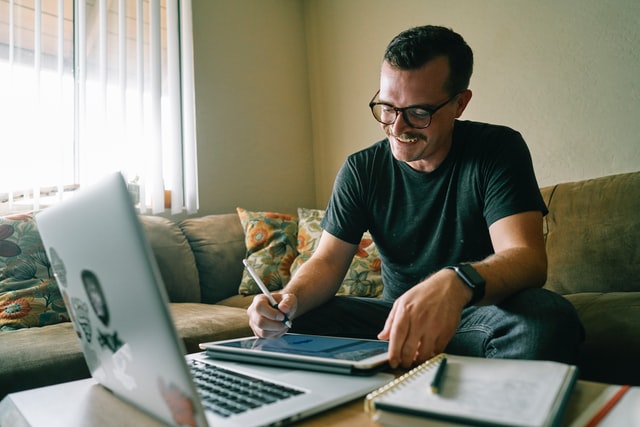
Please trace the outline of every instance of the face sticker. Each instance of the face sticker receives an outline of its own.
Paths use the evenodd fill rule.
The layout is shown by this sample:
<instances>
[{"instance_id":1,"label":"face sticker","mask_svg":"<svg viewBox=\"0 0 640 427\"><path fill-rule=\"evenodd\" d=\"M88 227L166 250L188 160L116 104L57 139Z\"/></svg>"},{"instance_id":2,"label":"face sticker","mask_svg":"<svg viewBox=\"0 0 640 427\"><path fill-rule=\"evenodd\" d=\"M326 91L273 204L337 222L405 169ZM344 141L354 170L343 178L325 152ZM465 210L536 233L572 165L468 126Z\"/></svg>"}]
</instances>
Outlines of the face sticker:
<instances>
[{"instance_id":1,"label":"face sticker","mask_svg":"<svg viewBox=\"0 0 640 427\"><path fill-rule=\"evenodd\" d=\"M159 390L171 414L176 425L185 426L197 427L195 416L195 406L192 400L173 383L166 385L165 381L159 377L158 382Z\"/></svg>"},{"instance_id":2,"label":"face sticker","mask_svg":"<svg viewBox=\"0 0 640 427\"><path fill-rule=\"evenodd\" d=\"M72 297L71 300L71 304L73 309L74 315L81 327L85 337L86 341L90 343L92 339L92 334L91 323L89 317L89 313L87 304L78 298Z\"/></svg>"},{"instance_id":3,"label":"face sticker","mask_svg":"<svg viewBox=\"0 0 640 427\"><path fill-rule=\"evenodd\" d=\"M109 322L109 312L101 285L96 275L92 272L88 270L83 270L81 273L82 281L86 292L92 307L96 315L100 320L104 326L108 326Z\"/></svg>"},{"instance_id":4,"label":"face sticker","mask_svg":"<svg viewBox=\"0 0 640 427\"><path fill-rule=\"evenodd\" d=\"M50 246L49 251L51 262L51 267L53 271L54 276L59 284L60 283L63 287L67 287L67 281L66 268L62 260L55 249Z\"/></svg>"}]
</instances>

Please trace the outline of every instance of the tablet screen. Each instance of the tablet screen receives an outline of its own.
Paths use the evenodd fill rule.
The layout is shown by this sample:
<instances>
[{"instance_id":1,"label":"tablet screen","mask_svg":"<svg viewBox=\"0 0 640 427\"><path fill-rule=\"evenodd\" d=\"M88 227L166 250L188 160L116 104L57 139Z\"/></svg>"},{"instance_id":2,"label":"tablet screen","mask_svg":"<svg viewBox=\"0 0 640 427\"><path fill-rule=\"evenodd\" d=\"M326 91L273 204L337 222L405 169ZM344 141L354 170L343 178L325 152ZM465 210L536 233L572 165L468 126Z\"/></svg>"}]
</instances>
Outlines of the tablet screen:
<instances>
[{"instance_id":1,"label":"tablet screen","mask_svg":"<svg viewBox=\"0 0 640 427\"><path fill-rule=\"evenodd\" d=\"M222 347L251 350L257 350L272 353L314 357L326 359L353 361L360 361L388 352L388 342L384 341L343 338L320 336L287 334L280 338L274 339L250 338L239 340L215 343L218 347Z\"/></svg>"}]
</instances>

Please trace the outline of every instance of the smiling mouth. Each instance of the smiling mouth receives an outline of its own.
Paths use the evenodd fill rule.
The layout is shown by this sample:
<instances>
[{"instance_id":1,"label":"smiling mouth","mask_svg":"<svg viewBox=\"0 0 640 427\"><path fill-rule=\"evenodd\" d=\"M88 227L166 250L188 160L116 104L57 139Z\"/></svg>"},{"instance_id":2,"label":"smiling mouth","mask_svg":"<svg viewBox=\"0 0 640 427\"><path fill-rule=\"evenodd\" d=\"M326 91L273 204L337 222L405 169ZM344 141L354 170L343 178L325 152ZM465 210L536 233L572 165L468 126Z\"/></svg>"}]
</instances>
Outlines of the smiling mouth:
<instances>
[{"instance_id":1,"label":"smiling mouth","mask_svg":"<svg viewBox=\"0 0 640 427\"><path fill-rule=\"evenodd\" d=\"M416 142L420 139L416 137L396 136L398 137L394 137L397 141L402 143L411 144Z\"/></svg>"},{"instance_id":2,"label":"smiling mouth","mask_svg":"<svg viewBox=\"0 0 640 427\"><path fill-rule=\"evenodd\" d=\"M409 134L405 133L400 135L393 135L392 133L388 133L388 137L395 139L398 143L403 144L414 144L424 139L421 135Z\"/></svg>"},{"instance_id":3,"label":"smiling mouth","mask_svg":"<svg viewBox=\"0 0 640 427\"><path fill-rule=\"evenodd\" d=\"M399 135L396 135L392 133L391 129L387 127L384 129L386 134L388 138L392 138L399 143L404 144L413 144L425 139L423 135L406 132Z\"/></svg>"}]
</instances>

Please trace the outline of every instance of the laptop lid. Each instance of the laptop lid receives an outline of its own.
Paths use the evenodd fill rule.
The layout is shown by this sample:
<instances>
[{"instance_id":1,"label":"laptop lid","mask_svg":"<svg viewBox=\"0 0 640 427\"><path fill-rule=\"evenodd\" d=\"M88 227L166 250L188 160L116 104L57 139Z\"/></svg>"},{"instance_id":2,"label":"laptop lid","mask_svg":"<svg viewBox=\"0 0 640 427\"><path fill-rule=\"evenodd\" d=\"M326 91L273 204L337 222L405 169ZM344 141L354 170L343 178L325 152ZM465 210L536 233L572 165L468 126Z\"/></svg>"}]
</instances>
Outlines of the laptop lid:
<instances>
[{"instance_id":1,"label":"laptop lid","mask_svg":"<svg viewBox=\"0 0 640 427\"><path fill-rule=\"evenodd\" d=\"M122 175L116 172L96 184L78 191L74 197L37 214L36 219L45 247L77 333L86 362L93 377L117 396L135 405L168 424L201 426L262 425L300 418L363 395L393 379L390 374L379 374L369 377L357 377L245 365L231 362L211 361L203 356L190 356L212 364L303 389L304 394L236 416L223 418L203 409L184 356L185 349L176 331L168 309L168 298L152 251L139 221Z\"/></svg>"},{"instance_id":2,"label":"laptop lid","mask_svg":"<svg viewBox=\"0 0 640 427\"><path fill-rule=\"evenodd\" d=\"M194 417L197 426L207 426L206 420L190 378L184 359L185 350L167 311L167 296L152 252L144 235L122 176L118 173L110 176L85 190L81 190L71 199L48 208L35 216L44 244L80 342L86 362L92 375L97 381L115 394L167 422L174 422L170 406L179 398L194 406Z\"/></svg>"}]
</instances>

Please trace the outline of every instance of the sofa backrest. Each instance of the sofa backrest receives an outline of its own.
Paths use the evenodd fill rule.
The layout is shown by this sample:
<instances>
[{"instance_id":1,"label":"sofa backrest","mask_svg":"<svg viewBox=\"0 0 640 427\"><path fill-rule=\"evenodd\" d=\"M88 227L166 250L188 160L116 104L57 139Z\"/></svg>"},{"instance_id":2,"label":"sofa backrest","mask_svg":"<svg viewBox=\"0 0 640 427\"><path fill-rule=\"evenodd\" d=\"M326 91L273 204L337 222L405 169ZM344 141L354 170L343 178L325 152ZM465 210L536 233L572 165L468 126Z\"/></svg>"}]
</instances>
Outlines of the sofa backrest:
<instances>
[{"instance_id":1,"label":"sofa backrest","mask_svg":"<svg viewBox=\"0 0 640 427\"><path fill-rule=\"evenodd\" d=\"M219 214L187 219L177 223L163 217L146 215L139 215L140 219L158 264L170 302L191 302L214 303L237 294L243 271L242 260L246 252L243 229L237 214Z\"/></svg>"},{"instance_id":2,"label":"sofa backrest","mask_svg":"<svg viewBox=\"0 0 640 427\"><path fill-rule=\"evenodd\" d=\"M237 295L242 276L243 269L242 260L246 254L245 235L239 217L235 212L228 214L219 214L187 219L180 222L179 226L189 242L196 261L200 281L201 299L202 303L215 303L225 298Z\"/></svg>"},{"instance_id":3,"label":"sofa backrest","mask_svg":"<svg viewBox=\"0 0 640 427\"><path fill-rule=\"evenodd\" d=\"M201 302L201 296L198 272L195 258L190 245L179 226L172 221L163 217L140 215L140 219L157 261L170 302Z\"/></svg>"},{"instance_id":4,"label":"sofa backrest","mask_svg":"<svg viewBox=\"0 0 640 427\"><path fill-rule=\"evenodd\" d=\"M640 171L569 183L564 183L540 189L550 212L545 219L545 236L549 267L546 287L561 294L596 292L640 291Z\"/></svg>"},{"instance_id":5,"label":"sofa backrest","mask_svg":"<svg viewBox=\"0 0 640 427\"><path fill-rule=\"evenodd\" d=\"M544 222L546 247L549 263L548 278L545 287L561 294L570 294L588 292L611 292L640 291L640 171L544 187L541 192L549 210ZM229 213L187 219L177 223L160 217L140 216L154 251L171 301L215 303L230 296L237 295L243 269L241 261L246 252L243 229L237 214Z\"/></svg>"}]
</instances>

